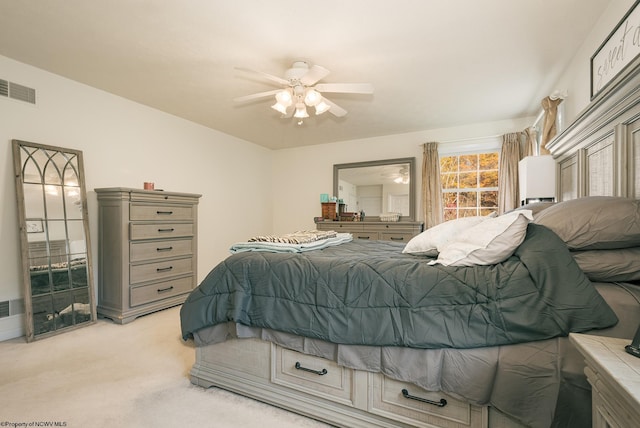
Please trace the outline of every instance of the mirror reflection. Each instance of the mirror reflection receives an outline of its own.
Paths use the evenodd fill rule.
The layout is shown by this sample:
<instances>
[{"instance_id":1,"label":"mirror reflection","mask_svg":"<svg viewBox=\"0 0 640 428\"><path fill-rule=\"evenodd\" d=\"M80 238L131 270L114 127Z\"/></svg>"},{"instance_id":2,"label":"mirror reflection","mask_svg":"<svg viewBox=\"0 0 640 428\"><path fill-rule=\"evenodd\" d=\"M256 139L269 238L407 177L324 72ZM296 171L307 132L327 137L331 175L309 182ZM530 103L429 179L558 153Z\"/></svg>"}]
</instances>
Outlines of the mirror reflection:
<instances>
[{"instance_id":1,"label":"mirror reflection","mask_svg":"<svg viewBox=\"0 0 640 428\"><path fill-rule=\"evenodd\" d=\"M364 212L366 219L372 220L385 213L400 213L403 220L413 220L415 209L414 195L415 183L415 158L394 159L342 164L334 165L334 194L345 203L345 211L354 212Z\"/></svg>"},{"instance_id":2,"label":"mirror reflection","mask_svg":"<svg viewBox=\"0 0 640 428\"><path fill-rule=\"evenodd\" d=\"M13 145L14 164L20 221L24 280L25 286L26 328L28 341L53 334L95 321L96 317L92 286L88 236L88 227L83 172L82 152L74 150L14 140Z\"/></svg>"}]
</instances>

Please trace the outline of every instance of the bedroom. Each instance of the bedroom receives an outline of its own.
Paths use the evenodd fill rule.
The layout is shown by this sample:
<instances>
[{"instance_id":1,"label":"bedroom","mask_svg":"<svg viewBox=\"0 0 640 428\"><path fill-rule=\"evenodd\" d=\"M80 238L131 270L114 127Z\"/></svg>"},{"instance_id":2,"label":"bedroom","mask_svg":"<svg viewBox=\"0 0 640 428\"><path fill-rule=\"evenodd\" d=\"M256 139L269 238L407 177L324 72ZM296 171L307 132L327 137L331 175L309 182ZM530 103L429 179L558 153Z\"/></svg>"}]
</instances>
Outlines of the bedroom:
<instances>
[{"instance_id":1,"label":"bedroom","mask_svg":"<svg viewBox=\"0 0 640 428\"><path fill-rule=\"evenodd\" d=\"M369 137L306 147L272 150L144 106L15 60L9 55L0 58L1 78L35 87L38 91L38 107L26 106L6 99L0 105L0 116L5 119L0 134L7 143L2 153L3 164L2 193L3 207L1 220L3 241L0 283L0 301L19 299L21 295L16 211L13 203L15 196L9 141L14 138L84 150L88 191L100 187L120 186L141 187L143 181L154 181L157 188L203 194L199 208L199 279L203 278L211 267L226 256L229 243L267 232L282 233L297 229L313 227L312 219L318 212L318 195L327 192L331 185L331 166L336 163L409 156L421 157L420 144L429 140L452 141L496 135L528 126L536 112L517 118L505 117L495 121L398 133L391 136ZM588 58L634 2L628 1L611 1L602 6L602 14L572 57L565 60L563 73L556 82L548 83L548 89L563 88L569 92L565 112L568 119L574 118L589 102ZM20 315L0 319L0 331L3 339L21 336L23 323ZM97 206L95 194L89 194L89 205L92 237L97 235ZM313 165L300 164L297 159L314 158ZM337 72L340 65L324 64ZM291 180L304 174L306 180ZM366 79L366 72L354 80ZM346 80L353 76L342 73ZM214 237L207 242L201 237Z\"/></svg>"}]
</instances>

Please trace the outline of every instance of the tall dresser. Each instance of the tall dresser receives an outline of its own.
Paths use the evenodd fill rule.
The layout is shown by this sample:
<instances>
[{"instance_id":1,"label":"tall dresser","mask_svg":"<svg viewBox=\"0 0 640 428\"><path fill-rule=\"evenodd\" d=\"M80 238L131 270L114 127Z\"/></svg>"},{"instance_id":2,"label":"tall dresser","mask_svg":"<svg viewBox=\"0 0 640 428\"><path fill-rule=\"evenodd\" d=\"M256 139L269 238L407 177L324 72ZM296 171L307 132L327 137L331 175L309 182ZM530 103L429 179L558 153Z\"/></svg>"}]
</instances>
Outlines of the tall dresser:
<instances>
[{"instance_id":1,"label":"tall dresser","mask_svg":"<svg viewBox=\"0 0 640 428\"><path fill-rule=\"evenodd\" d=\"M183 303L190 291L196 286L197 276L197 207L201 195L195 194L125 188L97 188L96 192L98 197L99 211L98 293L97 313L121 324L133 321L136 317Z\"/></svg>"}]
</instances>

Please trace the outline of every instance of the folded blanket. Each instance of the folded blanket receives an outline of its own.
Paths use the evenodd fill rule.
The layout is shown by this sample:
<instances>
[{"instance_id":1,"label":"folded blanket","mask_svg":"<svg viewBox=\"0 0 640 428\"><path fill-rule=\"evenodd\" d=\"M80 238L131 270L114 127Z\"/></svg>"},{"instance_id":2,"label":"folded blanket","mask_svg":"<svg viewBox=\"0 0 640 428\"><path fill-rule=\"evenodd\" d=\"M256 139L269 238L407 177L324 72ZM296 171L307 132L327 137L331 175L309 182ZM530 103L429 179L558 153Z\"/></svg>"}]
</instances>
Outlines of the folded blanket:
<instances>
[{"instance_id":1,"label":"folded blanket","mask_svg":"<svg viewBox=\"0 0 640 428\"><path fill-rule=\"evenodd\" d=\"M343 243L352 241L352 235L349 233L337 233L333 232L336 236L303 243L269 242L251 241L235 243L230 248L230 253L237 253L251 251L257 251L281 253L297 253L321 249L331 246L335 246Z\"/></svg>"},{"instance_id":2,"label":"folded blanket","mask_svg":"<svg viewBox=\"0 0 640 428\"><path fill-rule=\"evenodd\" d=\"M334 231L329 231L310 230L306 231L298 231L293 233L277 236L271 235L251 237L247 242L274 242L292 244L300 244L309 243L328 238L336 237L338 234Z\"/></svg>"}]
</instances>

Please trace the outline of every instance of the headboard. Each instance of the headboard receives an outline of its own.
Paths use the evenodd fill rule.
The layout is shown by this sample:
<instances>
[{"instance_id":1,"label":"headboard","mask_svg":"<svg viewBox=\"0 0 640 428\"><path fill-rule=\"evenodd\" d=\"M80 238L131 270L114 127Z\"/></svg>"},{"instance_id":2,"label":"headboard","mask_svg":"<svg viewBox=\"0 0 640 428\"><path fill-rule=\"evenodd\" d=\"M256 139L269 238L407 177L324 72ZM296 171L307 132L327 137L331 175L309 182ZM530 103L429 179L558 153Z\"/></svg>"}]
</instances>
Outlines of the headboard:
<instances>
[{"instance_id":1,"label":"headboard","mask_svg":"<svg viewBox=\"0 0 640 428\"><path fill-rule=\"evenodd\" d=\"M558 201L573 199L586 196L620 196L640 199L640 56L629 66L628 70L618 76L600 93L596 96L574 122L546 146L557 161L557 187L556 192Z\"/></svg>"}]
</instances>

